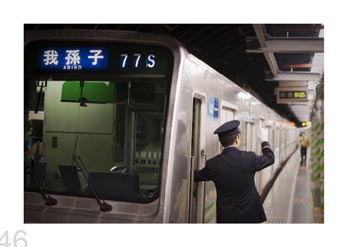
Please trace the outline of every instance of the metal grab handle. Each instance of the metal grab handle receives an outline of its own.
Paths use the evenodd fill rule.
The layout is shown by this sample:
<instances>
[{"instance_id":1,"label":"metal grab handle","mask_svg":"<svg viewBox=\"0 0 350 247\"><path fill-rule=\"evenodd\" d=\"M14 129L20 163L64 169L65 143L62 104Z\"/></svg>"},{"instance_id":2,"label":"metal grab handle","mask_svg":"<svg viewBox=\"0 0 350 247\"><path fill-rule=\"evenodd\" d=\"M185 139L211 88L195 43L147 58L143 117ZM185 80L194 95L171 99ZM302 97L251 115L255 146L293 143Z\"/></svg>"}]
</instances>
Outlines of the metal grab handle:
<instances>
[{"instance_id":1,"label":"metal grab handle","mask_svg":"<svg viewBox=\"0 0 350 247\"><path fill-rule=\"evenodd\" d=\"M207 154L204 149L201 149L201 155L204 156L205 164L207 161Z\"/></svg>"}]
</instances>

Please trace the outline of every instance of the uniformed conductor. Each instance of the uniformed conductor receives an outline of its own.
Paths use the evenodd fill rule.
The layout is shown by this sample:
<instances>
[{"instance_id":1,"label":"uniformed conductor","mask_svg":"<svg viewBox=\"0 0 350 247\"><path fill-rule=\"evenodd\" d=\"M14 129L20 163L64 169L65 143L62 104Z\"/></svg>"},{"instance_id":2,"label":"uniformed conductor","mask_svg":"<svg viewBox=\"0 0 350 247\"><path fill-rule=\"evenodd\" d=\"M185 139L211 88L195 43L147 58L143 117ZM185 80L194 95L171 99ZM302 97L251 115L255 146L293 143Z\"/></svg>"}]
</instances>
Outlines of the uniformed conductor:
<instances>
[{"instance_id":1,"label":"uniformed conductor","mask_svg":"<svg viewBox=\"0 0 350 247\"><path fill-rule=\"evenodd\" d=\"M238 128L240 121L234 120L225 123L215 130L214 134L218 134L220 143L224 146L222 153L208 160L203 170L195 171L195 181L214 181L217 193L216 207L218 223L260 223L266 221L266 216L255 185L254 179L255 173L273 164L274 162L274 154L267 141L267 129L260 128L258 136L261 141L263 155L259 156L253 152L240 151L240 132Z\"/></svg>"}]
</instances>

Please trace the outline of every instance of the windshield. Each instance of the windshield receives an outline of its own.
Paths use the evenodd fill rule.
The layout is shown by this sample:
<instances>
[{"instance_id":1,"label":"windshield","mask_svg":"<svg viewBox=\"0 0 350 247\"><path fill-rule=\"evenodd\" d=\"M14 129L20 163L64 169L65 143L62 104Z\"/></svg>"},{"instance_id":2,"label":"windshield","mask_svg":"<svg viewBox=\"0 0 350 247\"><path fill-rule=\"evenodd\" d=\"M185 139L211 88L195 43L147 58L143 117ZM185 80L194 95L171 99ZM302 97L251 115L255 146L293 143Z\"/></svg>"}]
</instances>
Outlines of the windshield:
<instances>
[{"instance_id":1,"label":"windshield","mask_svg":"<svg viewBox=\"0 0 350 247\"><path fill-rule=\"evenodd\" d=\"M75 73L72 79L51 79L43 80L25 79L25 135L24 139L25 149L25 190L44 190L49 193L88 197L94 197L94 189L102 199L141 202L148 202L158 198L159 190L163 143L169 85L169 78L165 77L141 76L134 77L126 75L119 79L111 80L99 80L95 74L91 80L85 78L77 80L79 76Z\"/></svg>"}]
</instances>

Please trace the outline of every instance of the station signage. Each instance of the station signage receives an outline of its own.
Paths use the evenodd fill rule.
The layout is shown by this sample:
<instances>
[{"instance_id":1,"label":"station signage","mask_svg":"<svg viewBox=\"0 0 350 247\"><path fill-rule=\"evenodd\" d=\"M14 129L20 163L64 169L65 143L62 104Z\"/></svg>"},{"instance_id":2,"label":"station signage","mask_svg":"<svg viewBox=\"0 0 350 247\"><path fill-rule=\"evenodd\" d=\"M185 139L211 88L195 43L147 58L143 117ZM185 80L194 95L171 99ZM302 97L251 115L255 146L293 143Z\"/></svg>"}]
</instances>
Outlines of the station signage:
<instances>
[{"instance_id":1,"label":"station signage","mask_svg":"<svg viewBox=\"0 0 350 247\"><path fill-rule=\"evenodd\" d=\"M308 101L307 92L307 88L305 87L278 87L277 90L276 95L277 93L277 102L278 104L285 103L304 102L306 102Z\"/></svg>"}]
</instances>

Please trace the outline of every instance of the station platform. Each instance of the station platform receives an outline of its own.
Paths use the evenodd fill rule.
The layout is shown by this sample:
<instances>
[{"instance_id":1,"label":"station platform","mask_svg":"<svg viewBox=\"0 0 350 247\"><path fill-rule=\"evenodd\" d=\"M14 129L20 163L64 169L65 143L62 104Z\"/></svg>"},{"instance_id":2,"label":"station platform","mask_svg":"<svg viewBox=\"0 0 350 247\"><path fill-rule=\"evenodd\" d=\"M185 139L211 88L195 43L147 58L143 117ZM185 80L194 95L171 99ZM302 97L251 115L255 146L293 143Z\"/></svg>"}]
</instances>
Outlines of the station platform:
<instances>
[{"instance_id":1,"label":"station platform","mask_svg":"<svg viewBox=\"0 0 350 247\"><path fill-rule=\"evenodd\" d=\"M300 149L297 149L288 160L269 192L263 204L267 219L267 223L315 223L313 212L310 178L308 167L309 162L307 161L305 166L300 166ZM307 157L310 157L309 152Z\"/></svg>"}]
</instances>

